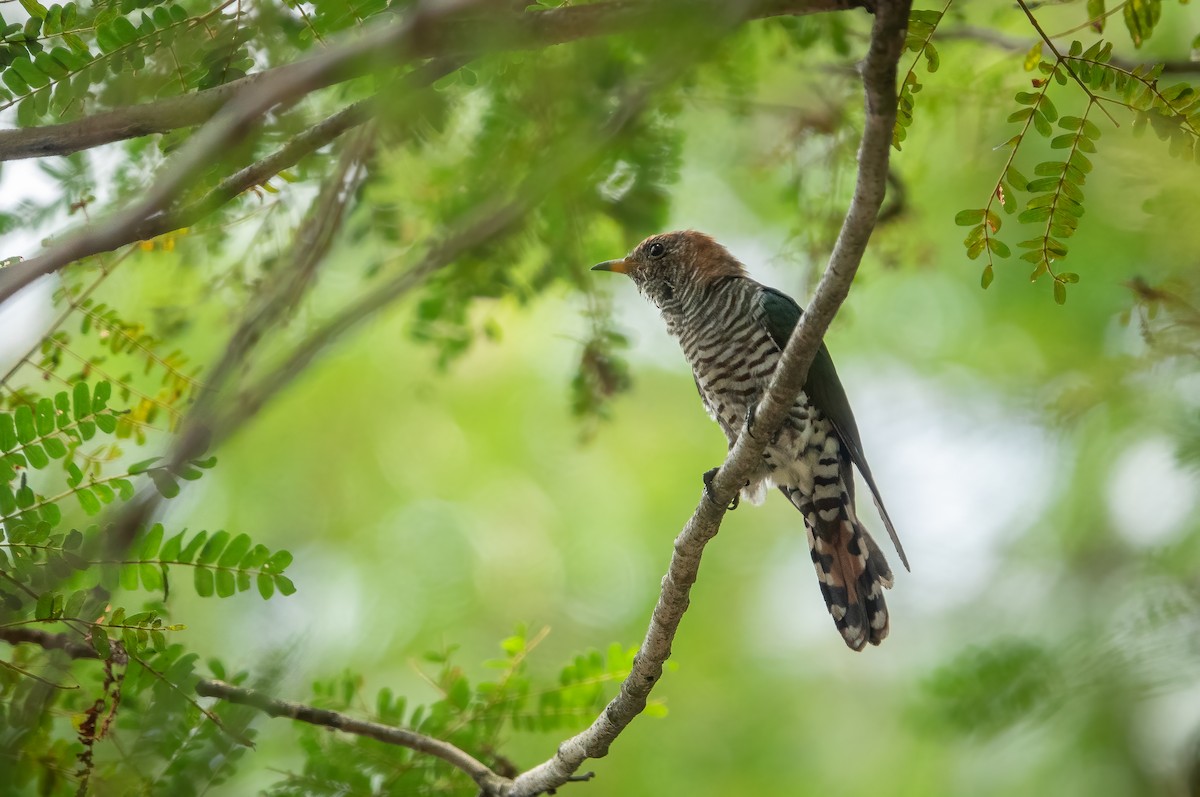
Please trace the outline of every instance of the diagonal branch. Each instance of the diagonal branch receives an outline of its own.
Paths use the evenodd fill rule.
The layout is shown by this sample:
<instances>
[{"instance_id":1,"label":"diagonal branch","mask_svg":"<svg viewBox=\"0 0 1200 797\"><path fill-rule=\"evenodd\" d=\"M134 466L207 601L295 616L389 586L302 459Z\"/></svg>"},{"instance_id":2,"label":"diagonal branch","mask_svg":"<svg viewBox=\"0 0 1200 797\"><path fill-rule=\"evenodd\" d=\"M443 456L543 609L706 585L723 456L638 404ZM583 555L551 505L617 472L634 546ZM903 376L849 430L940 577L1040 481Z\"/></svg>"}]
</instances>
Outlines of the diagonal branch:
<instances>
[{"instance_id":1,"label":"diagonal branch","mask_svg":"<svg viewBox=\"0 0 1200 797\"><path fill-rule=\"evenodd\" d=\"M492 790L504 779L474 757L450 743L406 729L353 718L341 713L294 702L276 699L257 691L232 685L218 680L200 680L195 691L202 696L217 698L229 702L253 707L272 717L287 717L298 721L339 730L348 733L372 738L385 743L404 747L439 758L469 775L486 793Z\"/></svg>"},{"instance_id":2,"label":"diagonal branch","mask_svg":"<svg viewBox=\"0 0 1200 797\"><path fill-rule=\"evenodd\" d=\"M714 500L703 497L675 543L674 552L645 638L620 691L588 729L561 743L554 757L518 776L504 797L528 797L552 791L566 782L586 759L603 757L619 734L645 707L649 693L658 681L689 600L689 592L696 579L704 547L717 533L728 503L759 462L767 442L780 427L807 379L807 373L830 322L846 297L865 250L885 194L891 137L896 117L897 98L896 89L897 64L903 48L910 1L878 2L869 49L863 65L866 117L859 153L859 172L851 204L827 268L808 307L792 335L756 415L757 434L742 434L712 483Z\"/></svg>"},{"instance_id":3,"label":"diagonal branch","mask_svg":"<svg viewBox=\"0 0 1200 797\"><path fill-rule=\"evenodd\" d=\"M276 699L256 690L235 686L219 680L200 679L195 686L196 693L203 697L213 697L232 703L250 706L272 717L287 717L295 720L372 738L385 743L401 746L434 756L463 771L484 789L493 788L503 779L487 766L459 748L449 743L408 729L355 719L344 714L299 703ZM0 629L0 640L12 644L34 644L48 650L60 650L73 659L100 659L99 654L89 645L76 641L66 634L21 627Z\"/></svg>"},{"instance_id":4,"label":"diagonal branch","mask_svg":"<svg viewBox=\"0 0 1200 797\"><path fill-rule=\"evenodd\" d=\"M364 61L373 62L381 53L391 49L406 52L423 39L427 27L456 8L482 4L487 0L462 0L454 5L443 3L430 10L421 5L401 22L377 27L359 39L293 65L286 70L276 72L235 96L217 115L187 142L140 199L125 209L79 231L35 257L12 265L0 272L0 304L39 278L48 275L81 258L124 245L137 228L147 220L167 210L188 187L192 179L202 170L231 142L237 139L271 109L294 102L332 75L343 74L350 66Z\"/></svg>"},{"instance_id":5,"label":"diagonal branch","mask_svg":"<svg viewBox=\"0 0 1200 797\"><path fill-rule=\"evenodd\" d=\"M434 14L423 28L422 35L404 47L380 40L379 29L362 39L342 45L340 49L362 50L362 57L346 60L335 70L323 70L309 81L305 94L367 73L385 61L397 62L448 55L471 55L504 50L537 49L590 37L617 34L666 23L680 11L703 18L705 6L722 5L711 0L608 0L596 3L525 12L506 12L471 17L460 14ZM272 68L211 89L149 103L111 110L62 124L0 131L0 161L65 154L108 143L205 123L242 93L303 69L310 61L327 60L329 52L304 61ZM755 0L749 4L747 18L814 13L848 9L864 4L859 0ZM368 53L363 42L378 42Z\"/></svg>"}]
</instances>

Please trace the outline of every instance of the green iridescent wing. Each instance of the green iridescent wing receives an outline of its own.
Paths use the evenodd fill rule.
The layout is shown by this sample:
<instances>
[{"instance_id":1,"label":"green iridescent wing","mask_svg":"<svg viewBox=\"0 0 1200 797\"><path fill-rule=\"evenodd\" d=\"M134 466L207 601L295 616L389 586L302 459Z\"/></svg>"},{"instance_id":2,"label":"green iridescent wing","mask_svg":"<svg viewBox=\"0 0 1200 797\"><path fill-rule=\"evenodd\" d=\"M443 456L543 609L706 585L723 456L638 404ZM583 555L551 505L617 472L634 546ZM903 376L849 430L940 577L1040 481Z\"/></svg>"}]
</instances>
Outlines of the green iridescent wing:
<instances>
[{"instance_id":1,"label":"green iridescent wing","mask_svg":"<svg viewBox=\"0 0 1200 797\"><path fill-rule=\"evenodd\" d=\"M866 459L861 440L848 399L838 377L832 358L823 341L810 368L804 390L811 402L832 422L851 460L870 488L876 505L899 556L906 569L910 569L893 524L887 512ZM782 352L801 317L803 310L792 298L777 290L763 286L758 297L759 312L758 317L777 346ZM847 483L852 495L852 484Z\"/></svg>"}]
</instances>

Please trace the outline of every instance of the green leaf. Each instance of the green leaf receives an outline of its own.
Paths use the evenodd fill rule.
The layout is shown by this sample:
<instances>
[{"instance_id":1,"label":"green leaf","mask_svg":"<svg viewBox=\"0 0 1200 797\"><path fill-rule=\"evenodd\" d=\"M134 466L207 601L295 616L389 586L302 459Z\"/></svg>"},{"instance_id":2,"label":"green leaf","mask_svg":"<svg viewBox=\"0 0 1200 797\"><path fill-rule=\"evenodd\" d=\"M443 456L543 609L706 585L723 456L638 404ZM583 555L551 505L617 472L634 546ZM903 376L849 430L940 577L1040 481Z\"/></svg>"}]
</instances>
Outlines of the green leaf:
<instances>
[{"instance_id":1,"label":"green leaf","mask_svg":"<svg viewBox=\"0 0 1200 797\"><path fill-rule=\"evenodd\" d=\"M109 484L102 482L97 482L91 486L98 498L105 504L111 503L115 498L115 494L112 488Z\"/></svg>"},{"instance_id":2,"label":"green leaf","mask_svg":"<svg viewBox=\"0 0 1200 797\"><path fill-rule=\"evenodd\" d=\"M198 560L199 564L209 565L213 564L217 561L229 540L229 535L227 531L221 530L212 535L203 549Z\"/></svg>"},{"instance_id":3,"label":"green leaf","mask_svg":"<svg viewBox=\"0 0 1200 797\"><path fill-rule=\"evenodd\" d=\"M14 71L32 88L40 88L46 86L50 83L50 78L43 72L27 57L23 56L19 56L13 60L9 68Z\"/></svg>"},{"instance_id":4,"label":"green leaf","mask_svg":"<svg viewBox=\"0 0 1200 797\"><path fill-rule=\"evenodd\" d=\"M201 531L187 543L178 557L178 561L185 563L191 563L198 552L204 546L208 536L206 531ZM179 535L181 536L186 535L186 530Z\"/></svg>"},{"instance_id":5,"label":"green leaf","mask_svg":"<svg viewBox=\"0 0 1200 797\"><path fill-rule=\"evenodd\" d=\"M61 391L55 395L56 415L57 425L60 430L66 429L71 425L70 398L66 391Z\"/></svg>"},{"instance_id":6,"label":"green leaf","mask_svg":"<svg viewBox=\"0 0 1200 797\"><path fill-rule=\"evenodd\" d=\"M177 561L180 556L182 548L182 542L185 532L180 532L165 542L157 557L163 561Z\"/></svg>"},{"instance_id":7,"label":"green leaf","mask_svg":"<svg viewBox=\"0 0 1200 797\"><path fill-rule=\"evenodd\" d=\"M986 209L972 209L970 210L963 210L957 213L954 220L956 225L961 226L971 226L979 224L984 221L986 214Z\"/></svg>"},{"instance_id":8,"label":"green leaf","mask_svg":"<svg viewBox=\"0 0 1200 797\"><path fill-rule=\"evenodd\" d=\"M107 660L111 654L110 642L106 632L100 628L93 626L91 630L91 641L94 649L102 660Z\"/></svg>"},{"instance_id":9,"label":"green leaf","mask_svg":"<svg viewBox=\"0 0 1200 797\"><path fill-rule=\"evenodd\" d=\"M256 583L259 593L264 600L270 599L274 593L274 582L270 575L263 573L259 573L256 578Z\"/></svg>"},{"instance_id":10,"label":"green leaf","mask_svg":"<svg viewBox=\"0 0 1200 797\"><path fill-rule=\"evenodd\" d=\"M293 562L293 556L288 550L279 550L266 561L265 568L274 573L281 573Z\"/></svg>"},{"instance_id":11,"label":"green leaf","mask_svg":"<svg viewBox=\"0 0 1200 797\"><path fill-rule=\"evenodd\" d=\"M91 395L87 384L83 382L75 383L72 393L75 420L80 421L91 414Z\"/></svg>"},{"instance_id":12,"label":"green leaf","mask_svg":"<svg viewBox=\"0 0 1200 797\"><path fill-rule=\"evenodd\" d=\"M270 555L269 550L263 545L257 544L237 563L236 567L240 570L256 570L263 566Z\"/></svg>"},{"instance_id":13,"label":"green leaf","mask_svg":"<svg viewBox=\"0 0 1200 797\"><path fill-rule=\"evenodd\" d=\"M55 459L59 459L66 455L67 451L66 445L57 437L47 437L42 444L49 456Z\"/></svg>"},{"instance_id":14,"label":"green leaf","mask_svg":"<svg viewBox=\"0 0 1200 797\"><path fill-rule=\"evenodd\" d=\"M1028 119L1035 114L1035 108L1027 107L1014 112L1007 118L1007 122L1022 122Z\"/></svg>"},{"instance_id":15,"label":"green leaf","mask_svg":"<svg viewBox=\"0 0 1200 797\"><path fill-rule=\"evenodd\" d=\"M251 547L252 542L249 536L243 533L233 538L218 561L218 566L224 568L235 568Z\"/></svg>"},{"instance_id":16,"label":"green leaf","mask_svg":"<svg viewBox=\"0 0 1200 797\"><path fill-rule=\"evenodd\" d=\"M1046 177L1037 179L1031 182L1028 189L1030 193L1040 193L1054 190L1058 187L1059 181L1059 177Z\"/></svg>"},{"instance_id":17,"label":"green leaf","mask_svg":"<svg viewBox=\"0 0 1200 797\"><path fill-rule=\"evenodd\" d=\"M0 412L0 450L5 451L10 451L19 445L14 422L12 414Z\"/></svg>"},{"instance_id":18,"label":"green leaf","mask_svg":"<svg viewBox=\"0 0 1200 797\"><path fill-rule=\"evenodd\" d=\"M1033 223L1047 220L1051 214L1051 208L1047 207L1030 208L1022 212L1018 217L1018 221L1022 223Z\"/></svg>"},{"instance_id":19,"label":"green leaf","mask_svg":"<svg viewBox=\"0 0 1200 797\"><path fill-rule=\"evenodd\" d=\"M37 436L33 412L31 408L27 405L22 405L15 410L14 420L15 418L16 435L19 442L25 444L32 442Z\"/></svg>"},{"instance_id":20,"label":"green leaf","mask_svg":"<svg viewBox=\"0 0 1200 797\"><path fill-rule=\"evenodd\" d=\"M1105 0L1087 0L1086 9L1091 28L1097 33L1103 33L1106 20L1105 13Z\"/></svg>"},{"instance_id":21,"label":"green leaf","mask_svg":"<svg viewBox=\"0 0 1200 797\"><path fill-rule=\"evenodd\" d=\"M78 490L75 494L84 511L90 516L94 516L102 511L102 507L99 501L90 488L84 487Z\"/></svg>"},{"instance_id":22,"label":"green leaf","mask_svg":"<svg viewBox=\"0 0 1200 797\"><path fill-rule=\"evenodd\" d=\"M1066 301L1066 287L1063 282L1056 280L1053 283L1053 293L1055 302L1060 305L1064 305Z\"/></svg>"},{"instance_id":23,"label":"green leaf","mask_svg":"<svg viewBox=\"0 0 1200 797\"><path fill-rule=\"evenodd\" d=\"M55 419L55 409L52 401L47 398L43 398L38 401L35 412L36 424L38 435L43 437L49 435L54 432L56 428Z\"/></svg>"},{"instance_id":24,"label":"green leaf","mask_svg":"<svg viewBox=\"0 0 1200 797\"><path fill-rule=\"evenodd\" d=\"M98 415L94 416L93 420L100 430L108 434L114 433L117 427L117 417L107 413L103 413Z\"/></svg>"},{"instance_id":25,"label":"green leaf","mask_svg":"<svg viewBox=\"0 0 1200 797\"><path fill-rule=\"evenodd\" d=\"M1038 107L1041 112L1046 118L1048 122L1054 122L1058 117L1058 113L1056 108L1053 104L1048 94L1043 93L1040 101Z\"/></svg>"},{"instance_id":26,"label":"green leaf","mask_svg":"<svg viewBox=\"0 0 1200 797\"><path fill-rule=\"evenodd\" d=\"M154 592L163 590L164 586L164 581L161 567L153 563L144 563L139 566L139 572L143 586L146 590Z\"/></svg>"},{"instance_id":27,"label":"green leaf","mask_svg":"<svg viewBox=\"0 0 1200 797\"><path fill-rule=\"evenodd\" d=\"M236 593L236 586L233 572L228 570L217 570L215 573L215 587L217 595L222 598L231 597Z\"/></svg>"},{"instance_id":28,"label":"green leaf","mask_svg":"<svg viewBox=\"0 0 1200 797\"><path fill-rule=\"evenodd\" d=\"M59 80L63 78L68 77L69 73L68 69L62 65L48 53L42 52L35 55L33 61L36 68L54 80Z\"/></svg>"},{"instance_id":29,"label":"green leaf","mask_svg":"<svg viewBox=\"0 0 1200 797\"><path fill-rule=\"evenodd\" d=\"M1028 181L1022 173L1018 171L1014 165L1010 164L1005 173L1005 178L1015 189L1023 191L1027 190Z\"/></svg>"},{"instance_id":30,"label":"green leaf","mask_svg":"<svg viewBox=\"0 0 1200 797\"><path fill-rule=\"evenodd\" d=\"M285 576L280 575L273 576L276 589L285 596L290 596L296 592L296 588L291 580Z\"/></svg>"},{"instance_id":31,"label":"green leaf","mask_svg":"<svg viewBox=\"0 0 1200 797\"><path fill-rule=\"evenodd\" d=\"M111 397L112 387L110 383L106 381L99 381L94 388L92 403L92 412L97 413L105 409L109 398Z\"/></svg>"},{"instance_id":32,"label":"green leaf","mask_svg":"<svg viewBox=\"0 0 1200 797\"><path fill-rule=\"evenodd\" d=\"M940 65L940 58L937 49L931 41L927 41L925 45L924 56L926 60L927 71L931 74L937 72Z\"/></svg>"},{"instance_id":33,"label":"green leaf","mask_svg":"<svg viewBox=\"0 0 1200 797\"><path fill-rule=\"evenodd\" d=\"M135 491L133 484L128 479L114 479L111 483L117 490L122 500L128 501L134 497Z\"/></svg>"},{"instance_id":34,"label":"green leaf","mask_svg":"<svg viewBox=\"0 0 1200 797\"><path fill-rule=\"evenodd\" d=\"M194 587L197 594L201 597L211 597L214 593L214 578L213 573L210 569L203 567L196 567L194 570Z\"/></svg>"},{"instance_id":35,"label":"green leaf","mask_svg":"<svg viewBox=\"0 0 1200 797\"><path fill-rule=\"evenodd\" d=\"M22 449L30 465L34 468L40 470L46 467L50 461L49 457L41 446L36 444L32 444Z\"/></svg>"},{"instance_id":36,"label":"green leaf","mask_svg":"<svg viewBox=\"0 0 1200 797\"><path fill-rule=\"evenodd\" d=\"M990 264L984 268L981 277L981 288L986 290L990 285L994 278L994 273L993 268Z\"/></svg>"},{"instance_id":37,"label":"green leaf","mask_svg":"<svg viewBox=\"0 0 1200 797\"><path fill-rule=\"evenodd\" d=\"M115 19L112 24L113 31L122 44L131 44L137 40L139 36L137 29L134 26L127 18L122 16Z\"/></svg>"},{"instance_id":38,"label":"green leaf","mask_svg":"<svg viewBox=\"0 0 1200 797\"><path fill-rule=\"evenodd\" d=\"M139 559L152 560L158 556L164 533L164 529L161 523L155 523L146 534L138 550Z\"/></svg>"},{"instance_id":39,"label":"green leaf","mask_svg":"<svg viewBox=\"0 0 1200 797\"><path fill-rule=\"evenodd\" d=\"M13 93L19 96L26 95L31 91L30 87L20 75L13 68L5 69L1 78Z\"/></svg>"},{"instance_id":40,"label":"green leaf","mask_svg":"<svg viewBox=\"0 0 1200 797\"><path fill-rule=\"evenodd\" d=\"M37 600L34 615L36 619L43 620L53 619L53 600L55 596L51 593L47 592L40 595Z\"/></svg>"},{"instance_id":41,"label":"green leaf","mask_svg":"<svg viewBox=\"0 0 1200 797\"><path fill-rule=\"evenodd\" d=\"M103 24L97 26L95 30L96 36L96 42L102 53L107 54L114 52L122 47L122 42L114 27L110 24Z\"/></svg>"},{"instance_id":42,"label":"green leaf","mask_svg":"<svg viewBox=\"0 0 1200 797\"><path fill-rule=\"evenodd\" d=\"M1053 129L1047 117L1039 110L1033 114L1033 121L1035 130L1044 137L1050 137L1053 133Z\"/></svg>"}]
</instances>

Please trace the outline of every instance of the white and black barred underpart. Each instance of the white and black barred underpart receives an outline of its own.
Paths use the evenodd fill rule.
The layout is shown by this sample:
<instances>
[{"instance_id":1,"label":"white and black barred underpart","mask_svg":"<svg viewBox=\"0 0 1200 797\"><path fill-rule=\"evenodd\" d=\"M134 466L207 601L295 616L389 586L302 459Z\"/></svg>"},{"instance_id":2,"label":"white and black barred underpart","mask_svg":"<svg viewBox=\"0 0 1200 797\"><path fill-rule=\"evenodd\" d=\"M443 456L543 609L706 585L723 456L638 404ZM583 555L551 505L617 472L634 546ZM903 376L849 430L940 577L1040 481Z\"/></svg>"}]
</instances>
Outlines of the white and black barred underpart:
<instances>
[{"instance_id":1,"label":"white and black barred underpart","mask_svg":"<svg viewBox=\"0 0 1200 797\"><path fill-rule=\"evenodd\" d=\"M777 486L804 517L814 565L827 607L848 646L859 651L866 643L879 644L888 633L888 613L881 590L892 585L892 574L880 550L854 514L851 456L830 419L802 392L781 429L764 451L762 468L741 493L745 499L759 504L769 486ZM746 277L729 275L713 281L687 280L643 286L643 291L659 308L670 332L678 341L691 367L705 407L722 428L731 448L742 430L749 409L762 398L782 352L763 317L762 285Z\"/></svg>"}]
</instances>

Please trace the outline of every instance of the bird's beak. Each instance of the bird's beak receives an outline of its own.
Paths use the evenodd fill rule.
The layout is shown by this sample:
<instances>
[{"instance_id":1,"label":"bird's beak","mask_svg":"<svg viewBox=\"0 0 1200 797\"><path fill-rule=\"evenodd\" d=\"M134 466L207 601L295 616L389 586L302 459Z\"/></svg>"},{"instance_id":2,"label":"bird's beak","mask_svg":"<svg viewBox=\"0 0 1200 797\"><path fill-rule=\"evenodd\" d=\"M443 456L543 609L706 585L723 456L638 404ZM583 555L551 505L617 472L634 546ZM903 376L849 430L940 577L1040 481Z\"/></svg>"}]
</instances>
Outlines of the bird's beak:
<instances>
[{"instance_id":1,"label":"bird's beak","mask_svg":"<svg viewBox=\"0 0 1200 797\"><path fill-rule=\"evenodd\" d=\"M627 259L620 259L616 260L611 260L600 263L591 268L592 271L605 271L623 274L628 274L630 264Z\"/></svg>"}]
</instances>

